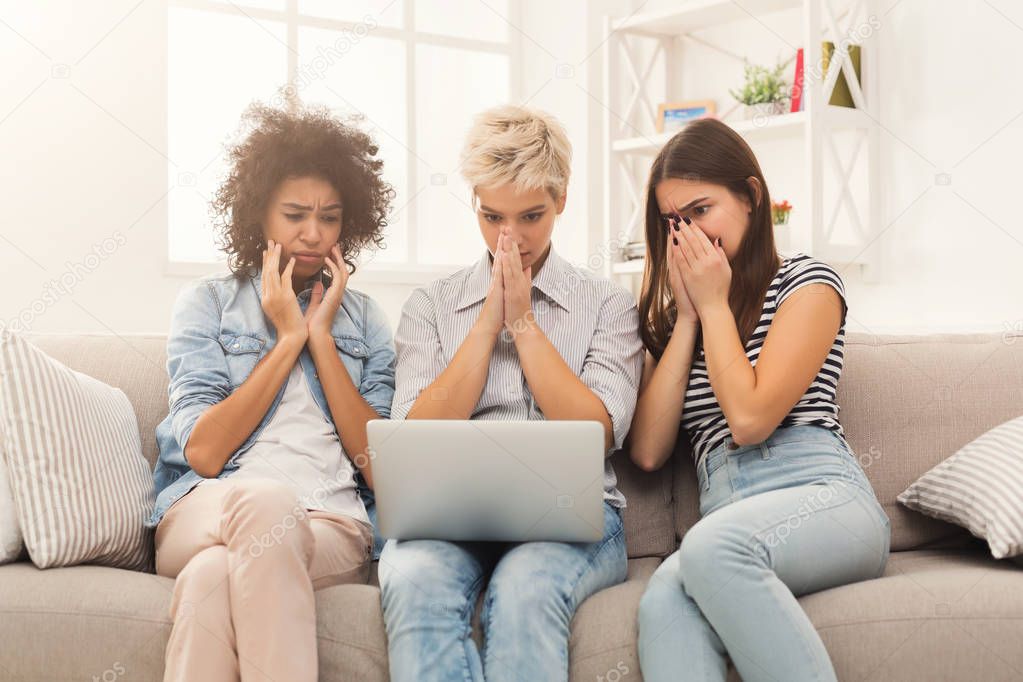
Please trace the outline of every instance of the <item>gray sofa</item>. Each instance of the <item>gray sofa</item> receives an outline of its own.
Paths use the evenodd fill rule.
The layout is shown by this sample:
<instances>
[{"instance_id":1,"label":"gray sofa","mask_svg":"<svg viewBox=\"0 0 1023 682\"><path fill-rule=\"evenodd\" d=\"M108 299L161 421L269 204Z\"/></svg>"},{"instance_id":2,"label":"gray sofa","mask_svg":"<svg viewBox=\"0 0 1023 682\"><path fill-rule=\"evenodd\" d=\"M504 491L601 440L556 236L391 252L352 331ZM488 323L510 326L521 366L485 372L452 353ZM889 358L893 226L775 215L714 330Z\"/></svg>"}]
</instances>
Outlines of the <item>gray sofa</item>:
<instances>
[{"instance_id":1,"label":"gray sofa","mask_svg":"<svg viewBox=\"0 0 1023 682\"><path fill-rule=\"evenodd\" d=\"M799 600L823 638L841 680L1023 680L1023 568L1013 562L992 560L984 544L957 527L918 515L896 504L895 496L917 477L987 429L1023 413L1023 336L991 334L907 337L848 335L846 367L840 388L841 422L892 522L892 554L884 577L804 596ZM150 574L93 566L38 570L28 562L0 566L0 679L28 682L63 680L160 680L170 623L168 614L173 581ZM619 452L616 465L629 506L625 517L630 560L627 582L598 593L582 604L573 624L570 649L572 680L640 680L635 643L637 605L649 576L698 518L695 472L686 446L681 446L670 464L656 474L641 473ZM165 338L158 336L31 335L30 339L58 360L124 390L135 407L146 457L155 462L154 427L166 412ZM386 642L376 585L328 587L317 595L321 680L387 680Z\"/></svg>"}]
</instances>

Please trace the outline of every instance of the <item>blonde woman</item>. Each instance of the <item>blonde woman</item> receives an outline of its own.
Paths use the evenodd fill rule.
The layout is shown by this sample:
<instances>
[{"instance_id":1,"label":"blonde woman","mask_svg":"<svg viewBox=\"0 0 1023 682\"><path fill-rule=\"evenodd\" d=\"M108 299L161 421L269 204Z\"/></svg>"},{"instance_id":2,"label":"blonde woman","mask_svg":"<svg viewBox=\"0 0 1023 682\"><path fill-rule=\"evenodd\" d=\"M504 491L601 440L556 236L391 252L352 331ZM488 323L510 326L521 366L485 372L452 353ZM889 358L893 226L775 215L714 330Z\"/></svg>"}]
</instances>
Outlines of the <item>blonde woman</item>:
<instances>
[{"instance_id":1,"label":"blonde woman","mask_svg":"<svg viewBox=\"0 0 1023 682\"><path fill-rule=\"evenodd\" d=\"M473 188L479 228L486 250L475 264L415 291L405 305L396 333L397 363L393 419L596 420L604 426L608 454L621 445L632 417L642 362L636 303L625 289L572 267L551 246L556 217L564 211L570 167L570 146L562 126L548 114L517 107L501 107L478 116L463 151L463 174ZM389 540L380 559L380 578L392 678L395 682L431 680L567 680L569 624L578 605L590 595L625 579L627 563L620 511L625 502L609 463L605 472L605 537L594 543L531 542L514 544ZM480 653L471 636L470 618L488 573L482 617L486 643Z\"/></svg>"}]
</instances>

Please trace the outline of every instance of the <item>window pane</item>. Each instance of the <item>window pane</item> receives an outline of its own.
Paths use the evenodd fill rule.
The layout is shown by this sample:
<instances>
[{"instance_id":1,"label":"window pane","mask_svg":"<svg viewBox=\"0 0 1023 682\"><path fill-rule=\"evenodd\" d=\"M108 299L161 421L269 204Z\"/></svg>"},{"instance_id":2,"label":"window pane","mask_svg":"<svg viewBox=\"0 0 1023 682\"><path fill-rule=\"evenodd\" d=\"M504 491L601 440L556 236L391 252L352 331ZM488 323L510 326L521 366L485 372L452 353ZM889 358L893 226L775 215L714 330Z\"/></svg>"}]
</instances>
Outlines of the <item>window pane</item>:
<instances>
[{"instance_id":1,"label":"window pane","mask_svg":"<svg viewBox=\"0 0 1023 682\"><path fill-rule=\"evenodd\" d=\"M379 147L379 156L384 162L384 176L397 191L385 236L385 248L374 253L366 252L362 262L390 263L407 261L409 256L406 243L408 209L401 209L409 200L407 189L408 162L407 114L404 43L398 40L365 37L355 41L341 32L303 27L299 32L299 54L296 84L302 102L326 104L341 116L362 115L360 127L372 136Z\"/></svg>"},{"instance_id":2,"label":"window pane","mask_svg":"<svg viewBox=\"0 0 1023 682\"><path fill-rule=\"evenodd\" d=\"M507 56L419 44L416 56L417 129L418 185L423 190L417 195L416 230L420 261L429 264L466 264L477 259L484 250L471 204L471 191L458 172L459 156L464 139L474 116L483 109L508 102L509 65Z\"/></svg>"},{"instance_id":3,"label":"window pane","mask_svg":"<svg viewBox=\"0 0 1023 682\"><path fill-rule=\"evenodd\" d=\"M509 9L507 0L419 0L415 1L415 30L419 32L435 33L494 42L507 42L509 33Z\"/></svg>"},{"instance_id":4,"label":"window pane","mask_svg":"<svg viewBox=\"0 0 1023 682\"><path fill-rule=\"evenodd\" d=\"M380 25L392 27L401 27L403 20L403 8L404 0L345 0L341 2L334 0L299 0L298 9L301 14L366 24L367 26Z\"/></svg>"},{"instance_id":5,"label":"window pane","mask_svg":"<svg viewBox=\"0 0 1023 682\"><path fill-rule=\"evenodd\" d=\"M223 258L216 248L209 213L209 205L227 168L222 145L234 137L243 110L254 98L270 102L278 88L286 82L286 54L284 25L276 22L256 21L244 16L171 7L168 18L168 133L169 157L174 161L168 166L169 258L173 261L215 261Z\"/></svg>"}]
</instances>

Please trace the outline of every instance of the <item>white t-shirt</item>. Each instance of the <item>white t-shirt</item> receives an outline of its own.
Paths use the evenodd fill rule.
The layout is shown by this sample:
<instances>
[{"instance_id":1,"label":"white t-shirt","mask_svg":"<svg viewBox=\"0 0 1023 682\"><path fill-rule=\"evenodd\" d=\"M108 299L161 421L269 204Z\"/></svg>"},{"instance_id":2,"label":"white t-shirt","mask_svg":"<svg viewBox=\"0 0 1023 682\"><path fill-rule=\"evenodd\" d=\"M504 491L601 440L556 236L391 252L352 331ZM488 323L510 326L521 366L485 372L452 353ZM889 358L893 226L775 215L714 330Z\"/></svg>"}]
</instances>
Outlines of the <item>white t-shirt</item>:
<instances>
[{"instance_id":1,"label":"white t-shirt","mask_svg":"<svg viewBox=\"0 0 1023 682\"><path fill-rule=\"evenodd\" d=\"M289 375L282 399L274 415L253 444L238 460L239 469L231 477L256 477L273 479L291 486L304 508L343 514L370 524L368 515L354 479L355 467L344 452L331 424L315 402L300 364L296 362Z\"/></svg>"}]
</instances>

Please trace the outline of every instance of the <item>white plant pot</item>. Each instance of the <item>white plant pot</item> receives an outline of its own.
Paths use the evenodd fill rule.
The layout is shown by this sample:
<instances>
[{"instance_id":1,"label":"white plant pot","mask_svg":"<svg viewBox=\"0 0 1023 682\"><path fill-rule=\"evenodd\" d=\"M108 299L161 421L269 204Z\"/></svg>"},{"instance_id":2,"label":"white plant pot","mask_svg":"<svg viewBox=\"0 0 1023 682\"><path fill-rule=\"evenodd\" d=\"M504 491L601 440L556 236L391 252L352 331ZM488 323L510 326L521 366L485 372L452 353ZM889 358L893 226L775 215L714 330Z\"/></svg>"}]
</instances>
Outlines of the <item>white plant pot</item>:
<instances>
[{"instance_id":1,"label":"white plant pot","mask_svg":"<svg viewBox=\"0 0 1023 682\"><path fill-rule=\"evenodd\" d=\"M752 105L745 105L744 112L746 120L751 120L764 119L781 114L785 112L785 102L780 101L778 102L760 103Z\"/></svg>"}]
</instances>

